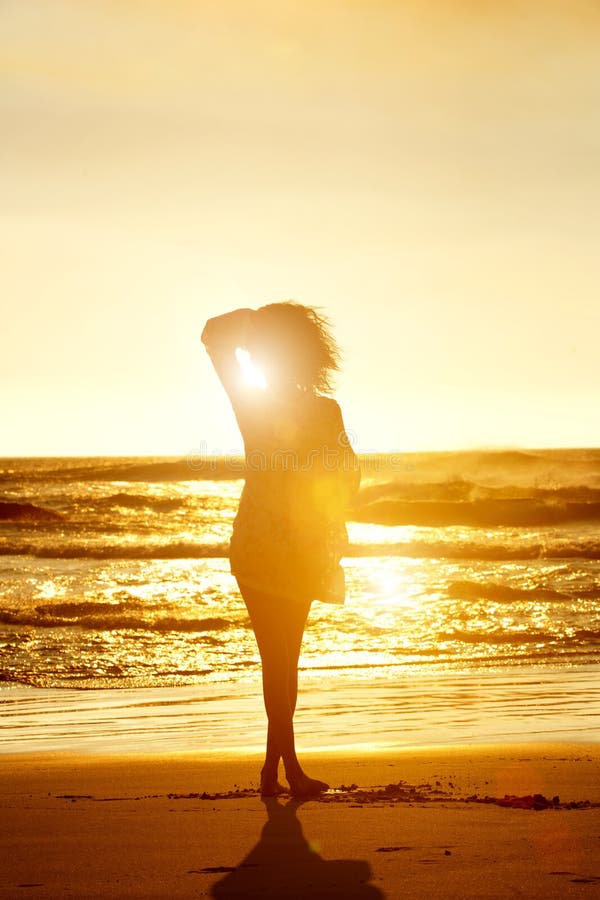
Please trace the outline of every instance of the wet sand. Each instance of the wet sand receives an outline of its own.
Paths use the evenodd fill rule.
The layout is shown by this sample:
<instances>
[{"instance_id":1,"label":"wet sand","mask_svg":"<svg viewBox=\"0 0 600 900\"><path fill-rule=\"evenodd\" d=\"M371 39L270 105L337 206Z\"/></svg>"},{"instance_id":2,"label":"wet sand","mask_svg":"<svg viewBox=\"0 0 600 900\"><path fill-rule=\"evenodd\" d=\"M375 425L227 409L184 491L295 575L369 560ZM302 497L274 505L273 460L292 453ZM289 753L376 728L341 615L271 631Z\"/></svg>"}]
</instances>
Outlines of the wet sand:
<instances>
[{"instance_id":1,"label":"wet sand","mask_svg":"<svg viewBox=\"0 0 600 900\"><path fill-rule=\"evenodd\" d=\"M358 897L578 897L600 887L600 754L598 745L525 743L425 748L361 754L356 751L314 752L307 756L309 772L328 780L334 791L303 803L286 797L264 803L256 793L259 755L189 753L108 755L74 753L1 755L0 761L1 896L71 897Z\"/></svg>"}]
</instances>

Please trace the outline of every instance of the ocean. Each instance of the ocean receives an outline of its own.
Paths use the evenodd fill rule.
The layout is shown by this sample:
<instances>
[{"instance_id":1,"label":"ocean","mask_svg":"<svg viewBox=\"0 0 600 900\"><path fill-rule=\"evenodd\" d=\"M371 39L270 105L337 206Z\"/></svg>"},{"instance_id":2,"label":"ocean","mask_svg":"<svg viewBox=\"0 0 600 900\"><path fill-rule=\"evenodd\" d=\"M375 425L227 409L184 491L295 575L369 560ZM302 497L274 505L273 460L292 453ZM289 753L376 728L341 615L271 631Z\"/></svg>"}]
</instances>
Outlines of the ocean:
<instances>
[{"instance_id":1,"label":"ocean","mask_svg":"<svg viewBox=\"0 0 600 900\"><path fill-rule=\"evenodd\" d=\"M399 674L530 665L572 667L600 661L600 449L367 454L361 457L362 485L348 525L350 548L344 563L349 594L343 607L314 602L300 662L303 671L335 678L373 676L395 679ZM243 483L241 459L109 458L0 459L0 647L0 680L43 687L94 688L168 687L253 678L259 670L259 657L227 558L228 539Z\"/></svg>"}]
</instances>

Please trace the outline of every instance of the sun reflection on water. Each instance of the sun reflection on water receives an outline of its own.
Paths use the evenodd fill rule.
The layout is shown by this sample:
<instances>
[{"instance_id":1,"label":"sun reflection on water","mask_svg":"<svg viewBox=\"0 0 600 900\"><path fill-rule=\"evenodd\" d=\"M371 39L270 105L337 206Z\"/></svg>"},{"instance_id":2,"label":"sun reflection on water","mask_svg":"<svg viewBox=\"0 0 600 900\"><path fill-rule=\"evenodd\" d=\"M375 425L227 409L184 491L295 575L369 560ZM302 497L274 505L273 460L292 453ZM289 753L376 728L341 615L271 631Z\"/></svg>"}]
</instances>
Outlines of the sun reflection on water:
<instances>
[{"instance_id":1,"label":"sun reflection on water","mask_svg":"<svg viewBox=\"0 0 600 900\"><path fill-rule=\"evenodd\" d=\"M376 601L384 601L389 605L418 606L418 597L423 590L423 586L416 575L420 567L417 560L408 560L399 565L397 560L380 558L369 575L368 581L371 597Z\"/></svg>"}]
</instances>

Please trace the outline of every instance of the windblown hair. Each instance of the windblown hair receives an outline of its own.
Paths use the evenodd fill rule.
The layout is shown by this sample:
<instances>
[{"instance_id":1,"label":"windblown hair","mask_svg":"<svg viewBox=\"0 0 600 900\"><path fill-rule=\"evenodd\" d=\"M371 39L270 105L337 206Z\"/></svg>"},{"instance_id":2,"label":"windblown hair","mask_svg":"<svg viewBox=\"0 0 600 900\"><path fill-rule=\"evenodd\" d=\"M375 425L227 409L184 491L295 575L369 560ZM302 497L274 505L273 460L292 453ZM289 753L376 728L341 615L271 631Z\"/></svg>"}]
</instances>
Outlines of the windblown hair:
<instances>
[{"instance_id":1,"label":"windblown hair","mask_svg":"<svg viewBox=\"0 0 600 900\"><path fill-rule=\"evenodd\" d=\"M256 311L252 337L249 349L253 356L284 371L303 389L326 394L333 390L333 376L340 369L341 353L332 333L330 321L314 308L290 300L267 304Z\"/></svg>"}]
</instances>

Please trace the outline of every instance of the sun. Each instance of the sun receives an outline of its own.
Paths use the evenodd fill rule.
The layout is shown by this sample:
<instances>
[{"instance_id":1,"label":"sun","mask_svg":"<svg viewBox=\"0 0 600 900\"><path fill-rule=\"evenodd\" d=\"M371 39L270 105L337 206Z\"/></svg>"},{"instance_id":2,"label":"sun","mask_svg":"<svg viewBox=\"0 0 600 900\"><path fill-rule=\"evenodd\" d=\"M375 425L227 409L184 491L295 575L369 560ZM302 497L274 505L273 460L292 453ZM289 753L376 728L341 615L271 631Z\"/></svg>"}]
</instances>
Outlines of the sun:
<instances>
[{"instance_id":1,"label":"sun","mask_svg":"<svg viewBox=\"0 0 600 900\"><path fill-rule=\"evenodd\" d=\"M238 347L235 351L236 358L239 364L242 377L245 384L250 387L257 387L263 390L268 386L264 375L258 367L254 363L249 352L242 347Z\"/></svg>"}]
</instances>

